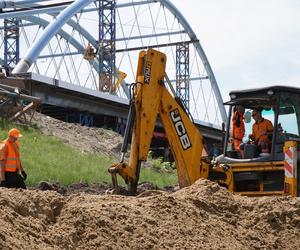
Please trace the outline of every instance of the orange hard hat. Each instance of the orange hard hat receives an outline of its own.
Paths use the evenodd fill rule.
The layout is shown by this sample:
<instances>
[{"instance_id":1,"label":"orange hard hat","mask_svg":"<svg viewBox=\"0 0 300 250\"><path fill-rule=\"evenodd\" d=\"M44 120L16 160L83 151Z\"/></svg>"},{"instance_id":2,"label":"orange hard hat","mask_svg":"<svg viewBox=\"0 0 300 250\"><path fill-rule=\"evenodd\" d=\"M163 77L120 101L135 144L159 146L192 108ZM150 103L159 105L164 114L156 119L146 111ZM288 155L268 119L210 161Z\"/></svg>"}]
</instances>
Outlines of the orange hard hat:
<instances>
[{"instance_id":1,"label":"orange hard hat","mask_svg":"<svg viewBox=\"0 0 300 250\"><path fill-rule=\"evenodd\" d=\"M8 136L9 136L17 138L22 137L22 133L21 135L20 132L18 129L14 128L13 127L10 131L9 129Z\"/></svg>"}]
</instances>

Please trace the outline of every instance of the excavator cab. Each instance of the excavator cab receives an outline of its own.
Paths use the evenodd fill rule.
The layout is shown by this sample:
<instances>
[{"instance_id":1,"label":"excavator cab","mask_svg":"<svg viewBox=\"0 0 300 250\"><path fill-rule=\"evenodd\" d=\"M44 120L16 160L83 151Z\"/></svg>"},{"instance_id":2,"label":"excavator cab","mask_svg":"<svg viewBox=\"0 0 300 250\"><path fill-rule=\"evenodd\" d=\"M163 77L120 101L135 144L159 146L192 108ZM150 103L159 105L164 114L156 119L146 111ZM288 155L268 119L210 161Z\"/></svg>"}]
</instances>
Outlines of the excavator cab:
<instances>
[{"instance_id":1,"label":"excavator cab","mask_svg":"<svg viewBox=\"0 0 300 250\"><path fill-rule=\"evenodd\" d=\"M252 195L290 194L297 197L300 193L300 166L299 162L300 158L300 89L291 87L279 86L275 86L256 89L230 92L230 101L224 104L229 105L229 117L227 122L226 135L224 142L223 154L216 159L217 164L227 164L231 172L232 182L227 182L231 191L243 194ZM255 122L251 114L252 110L257 110L261 111L262 117L272 122L273 126L273 131L268 134L269 139L269 143L267 152L263 152L253 142L249 141L249 136L252 132L253 123ZM236 126L235 118L236 107L243 107L243 116L240 122L244 127L244 136L238 138L241 142L241 148L234 148L234 126Z\"/></svg>"}]
</instances>

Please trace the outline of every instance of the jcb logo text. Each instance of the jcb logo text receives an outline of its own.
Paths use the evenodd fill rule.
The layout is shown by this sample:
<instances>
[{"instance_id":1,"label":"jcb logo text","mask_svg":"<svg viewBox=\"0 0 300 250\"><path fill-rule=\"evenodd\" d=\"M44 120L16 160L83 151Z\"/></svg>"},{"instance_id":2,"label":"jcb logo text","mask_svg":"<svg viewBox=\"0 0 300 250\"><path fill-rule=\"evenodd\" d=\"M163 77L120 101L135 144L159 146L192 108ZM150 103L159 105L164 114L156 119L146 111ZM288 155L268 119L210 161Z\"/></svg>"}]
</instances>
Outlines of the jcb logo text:
<instances>
[{"instance_id":1,"label":"jcb logo text","mask_svg":"<svg viewBox=\"0 0 300 250\"><path fill-rule=\"evenodd\" d=\"M150 82L151 72L151 68L152 64L151 62L146 60L145 62L144 73L144 83L145 83L149 84Z\"/></svg>"},{"instance_id":2,"label":"jcb logo text","mask_svg":"<svg viewBox=\"0 0 300 250\"><path fill-rule=\"evenodd\" d=\"M182 146L183 150L186 150L192 146L185 127L181 117L178 109L176 109L170 112L170 116L175 127L177 135L178 135L180 142Z\"/></svg>"}]
</instances>

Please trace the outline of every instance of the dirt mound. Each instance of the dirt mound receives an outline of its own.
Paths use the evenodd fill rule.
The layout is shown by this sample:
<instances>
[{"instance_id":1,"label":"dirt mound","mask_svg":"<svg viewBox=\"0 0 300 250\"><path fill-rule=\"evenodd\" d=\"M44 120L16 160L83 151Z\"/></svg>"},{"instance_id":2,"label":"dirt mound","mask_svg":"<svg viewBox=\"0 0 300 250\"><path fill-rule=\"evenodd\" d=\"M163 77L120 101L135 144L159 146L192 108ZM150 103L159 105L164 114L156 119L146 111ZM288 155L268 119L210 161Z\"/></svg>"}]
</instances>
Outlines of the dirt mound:
<instances>
[{"instance_id":1,"label":"dirt mound","mask_svg":"<svg viewBox=\"0 0 300 250\"><path fill-rule=\"evenodd\" d=\"M36 186L30 187L31 190L54 191L58 192L58 193L66 196L74 194L82 193L93 194L99 194L101 195L106 194L110 194L129 195L129 193L125 187L118 186L118 189L112 189L112 185L107 183L90 183L92 184L84 183L73 183L69 185L64 186L57 183L53 183L42 181ZM160 191L158 187L150 183L146 182L138 183L137 191L137 195L146 195L146 191L149 193L153 192ZM172 187L168 187L162 191L166 191L171 192L175 190L175 187L171 188Z\"/></svg>"},{"instance_id":2,"label":"dirt mound","mask_svg":"<svg viewBox=\"0 0 300 250\"><path fill-rule=\"evenodd\" d=\"M100 128L82 126L78 124L64 122L37 112L36 111L31 122L38 127L41 131L44 134L57 137L61 139L66 143L84 152L93 153L100 153L114 158L119 160L120 151L123 139L121 135L111 130Z\"/></svg>"},{"instance_id":3,"label":"dirt mound","mask_svg":"<svg viewBox=\"0 0 300 250\"><path fill-rule=\"evenodd\" d=\"M9 190L0 188L0 249L7 249L300 249L300 198L280 197L250 198L233 195L215 184L206 180L199 180L193 185L173 193L158 191L142 194L137 197L130 197L115 195L106 195L76 194L69 196L63 196L54 191L22 190Z\"/></svg>"},{"instance_id":4,"label":"dirt mound","mask_svg":"<svg viewBox=\"0 0 300 250\"><path fill-rule=\"evenodd\" d=\"M41 183L32 190L13 190L0 188L0 249L294 249L300 249L300 198L285 197L272 197L252 198L233 195L216 184L207 180L199 180L191 186L174 192L163 191L148 183L141 184L138 188L139 194L135 197L116 195L106 192L109 186L96 184L89 185L82 183L63 187L58 184ZM122 138L115 132L99 128L89 128L74 124L65 123L40 114L35 114L34 121L43 133L61 138L67 143L86 152L99 152L118 159Z\"/></svg>"}]
</instances>

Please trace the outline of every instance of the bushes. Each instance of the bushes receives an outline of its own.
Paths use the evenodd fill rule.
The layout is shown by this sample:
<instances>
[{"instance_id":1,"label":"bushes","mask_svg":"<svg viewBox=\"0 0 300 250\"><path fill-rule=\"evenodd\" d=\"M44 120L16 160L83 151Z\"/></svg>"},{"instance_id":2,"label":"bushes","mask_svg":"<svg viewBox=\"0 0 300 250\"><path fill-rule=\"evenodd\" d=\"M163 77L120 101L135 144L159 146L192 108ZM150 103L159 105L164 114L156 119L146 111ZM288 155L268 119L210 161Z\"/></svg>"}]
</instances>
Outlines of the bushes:
<instances>
[{"instance_id":1,"label":"bushes","mask_svg":"<svg viewBox=\"0 0 300 250\"><path fill-rule=\"evenodd\" d=\"M176 168L174 161L173 163L165 161L163 157L153 158L153 153L150 151L148 155L147 161L148 161L150 166L155 170L159 172L162 172L173 173Z\"/></svg>"}]
</instances>

